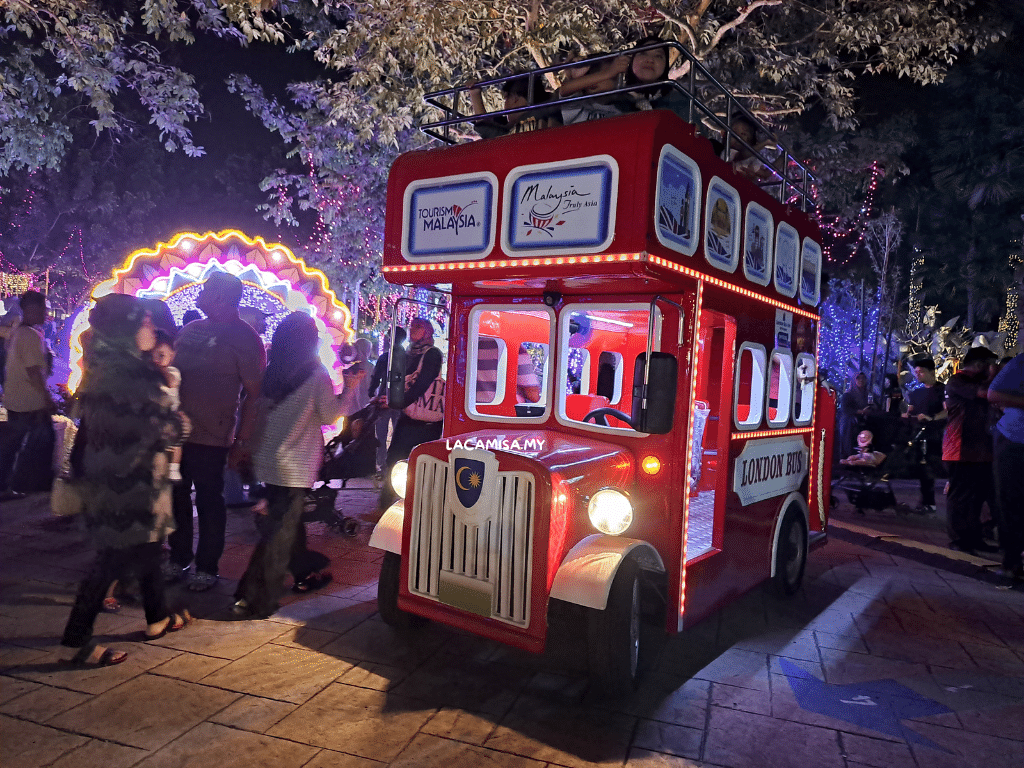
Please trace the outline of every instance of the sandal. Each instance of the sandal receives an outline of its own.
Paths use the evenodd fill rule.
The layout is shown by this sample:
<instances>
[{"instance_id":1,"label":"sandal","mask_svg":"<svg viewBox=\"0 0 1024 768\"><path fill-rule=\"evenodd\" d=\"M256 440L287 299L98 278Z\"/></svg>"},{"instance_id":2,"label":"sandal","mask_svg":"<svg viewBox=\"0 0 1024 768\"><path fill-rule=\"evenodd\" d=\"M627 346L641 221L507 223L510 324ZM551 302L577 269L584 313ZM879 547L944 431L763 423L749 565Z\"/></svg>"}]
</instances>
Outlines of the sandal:
<instances>
[{"instance_id":1,"label":"sandal","mask_svg":"<svg viewBox=\"0 0 1024 768\"><path fill-rule=\"evenodd\" d=\"M167 622L163 629L155 634L145 633L145 641L154 641L164 637L169 632L176 632L184 629L195 621L187 609L177 613L173 613L169 615Z\"/></svg>"},{"instance_id":2,"label":"sandal","mask_svg":"<svg viewBox=\"0 0 1024 768\"><path fill-rule=\"evenodd\" d=\"M122 607L119 601L113 597L107 597L103 599L102 611L109 613L118 613Z\"/></svg>"},{"instance_id":3,"label":"sandal","mask_svg":"<svg viewBox=\"0 0 1024 768\"><path fill-rule=\"evenodd\" d=\"M123 651L117 651L111 648L105 648L99 658L93 661L89 660L91 656L98 646L93 643L83 647L69 660L72 665L96 667L103 666L111 666L119 664L123 662L128 658L128 654Z\"/></svg>"},{"instance_id":4,"label":"sandal","mask_svg":"<svg viewBox=\"0 0 1024 768\"><path fill-rule=\"evenodd\" d=\"M301 594L317 590L332 582L333 578L332 573L326 572L315 573L295 582L292 588L293 592Z\"/></svg>"}]
</instances>

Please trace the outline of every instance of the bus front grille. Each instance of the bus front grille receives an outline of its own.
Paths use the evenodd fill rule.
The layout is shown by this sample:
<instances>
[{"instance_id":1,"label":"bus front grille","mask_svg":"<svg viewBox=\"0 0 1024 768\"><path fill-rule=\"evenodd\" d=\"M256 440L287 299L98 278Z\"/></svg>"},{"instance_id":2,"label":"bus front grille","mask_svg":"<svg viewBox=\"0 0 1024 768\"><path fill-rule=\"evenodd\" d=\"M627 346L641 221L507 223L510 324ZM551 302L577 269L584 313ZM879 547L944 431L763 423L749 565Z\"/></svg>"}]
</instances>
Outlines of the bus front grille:
<instances>
[{"instance_id":1,"label":"bus front grille","mask_svg":"<svg viewBox=\"0 0 1024 768\"><path fill-rule=\"evenodd\" d=\"M500 472L490 481L497 483L494 508L481 510L472 520L463 519L454 512L449 497L450 464L430 456L420 456L416 463L409 554L409 588L411 592L458 608L520 626L529 625L532 572L535 482L528 472Z\"/></svg>"}]
</instances>

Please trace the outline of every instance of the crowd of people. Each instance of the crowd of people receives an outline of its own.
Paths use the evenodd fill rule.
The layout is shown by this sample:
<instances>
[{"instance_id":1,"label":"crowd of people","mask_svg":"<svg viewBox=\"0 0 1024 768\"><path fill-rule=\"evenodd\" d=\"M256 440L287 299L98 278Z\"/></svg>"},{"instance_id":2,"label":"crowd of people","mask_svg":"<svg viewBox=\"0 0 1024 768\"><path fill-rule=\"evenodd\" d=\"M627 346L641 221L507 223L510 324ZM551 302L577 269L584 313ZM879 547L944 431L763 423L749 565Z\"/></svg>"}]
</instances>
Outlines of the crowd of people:
<instances>
[{"instance_id":1,"label":"crowd of people","mask_svg":"<svg viewBox=\"0 0 1024 768\"><path fill-rule=\"evenodd\" d=\"M192 619L186 606L168 610L165 584L184 579L187 591L203 592L217 585L226 529L225 476L235 472L248 484L259 541L235 593L234 612L244 617L264 617L276 612L290 572L293 592L309 592L330 583L329 558L308 548L302 518L306 495L317 482L324 455L323 429L345 415L361 423L369 407L376 409L384 452L377 455L375 439L369 469L380 477L421 442L440 436L443 396L442 359L430 320L415 318L410 325L408 354L400 342L374 366L372 344L364 338L339 348L344 384L339 393L319 356L321 337L312 316L292 311L276 327L267 353L261 336L268 328L241 305L245 284L227 272L212 272L181 329L177 327L167 305L116 293L98 299L89 314L89 327L82 337L84 373L69 414L77 424L61 482L72 488L97 557L80 586L61 642L76 651L70 660L81 665L121 664L128 655L96 644L91 629L100 611L120 609L113 586L132 583L145 611L147 641L187 628ZM20 460L45 468L52 483L54 398L47 384L50 368L48 348L41 329L46 319L45 296L30 290L20 298L21 320L2 341L5 354L3 402L8 418L0 442L0 491L6 488ZM405 379L406 401L389 409L387 358L392 356ZM33 430L50 434L50 443L37 457L29 437ZM381 504L389 504L393 493L385 483Z\"/></svg>"},{"instance_id":2,"label":"crowd of people","mask_svg":"<svg viewBox=\"0 0 1024 768\"><path fill-rule=\"evenodd\" d=\"M631 49L616 55L596 51L588 57L567 54L562 57L563 68L557 73L562 82L554 91L547 90L544 79L534 74L524 73L501 82L502 112L512 112L489 117L480 86L469 83L469 96L474 115L481 118L474 121L473 128L481 138L487 139L563 125L570 125L650 109L668 109L687 121L692 118L688 95L673 85L670 76L670 54L664 40L657 37L644 37L636 42ZM709 136L715 152L740 174L756 182L768 182L775 176L758 157L759 152L774 149L772 140L759 137L756 123L740 115L730 120L729 131L722 131L722 136Z\"/></svg>"},{"instance_id":3,"label":"crowd of people","mask_svg":"<svg viewBox=\"0 0 1024 768\"><path fill-rule=\"evenodd\" d=\"M858 373L840 399L838 426L840 464L864 467L865 446L857 444L858 433L868 426L874 467L879 464L878 455L905 447L905 469L920 482L920 503L914 510L925 515L936 511L936 476L945 468L946 525L952 549L971 554L1002 551L1001 575L1023 581L1022 552L1024 548L1024 423L1024 354L1001 359L987 348L980 346L969 349L960 360L957 372L944 383L936 380L934 359L924 354L907 361L916 383L903 394L894 375L886 378L881 403L871 403L866 374ZM989 543L985 536L998 531L998 546ZM988 531L982 516L987 506L989 517Z\"/></svg>"}]
</instances>

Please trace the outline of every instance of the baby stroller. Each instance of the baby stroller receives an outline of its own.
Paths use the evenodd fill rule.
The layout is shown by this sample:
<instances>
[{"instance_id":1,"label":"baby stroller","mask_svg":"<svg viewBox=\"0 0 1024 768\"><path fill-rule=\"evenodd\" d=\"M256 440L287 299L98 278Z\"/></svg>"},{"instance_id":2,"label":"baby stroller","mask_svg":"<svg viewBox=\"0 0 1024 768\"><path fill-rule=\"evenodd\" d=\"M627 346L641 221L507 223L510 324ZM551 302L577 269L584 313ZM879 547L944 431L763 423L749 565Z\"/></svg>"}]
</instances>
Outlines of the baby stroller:
<instances>
[{"instance_id":1,"label":"baby stroller","mask_svg":"<svg viewBox=\"0 0 1024 768\"><path fill-rule=\"evenodd\" d=\"M307 494L302 522L323 522L338 529L345 536L354 537L358 532L359 524L356 519L345 515L334 508L339 489L330 486L332 480L341 480L342 489L348 480L355 478L370 477L376 474L376 457L379 444L375 434L374 423L378 417L381 409L375 402L346 418L344 428L325 445L323 462L316 485Z\"/></svg>"},{"instance_id":2,"label":"baby stroller","mask_svg":"<svg viewBox=\"0 0 1024 768\"><path fill-rule=\"evenodd\" d=\"M906 505L897 501L889 477L887 466L889 457L883 453L871 450L872 433L865 430L858 435L858 454L842 460L836 468L840 474L832 483L832 504L838 503L834 493L840 490L845 491L847 498L859 514L864 514L867 509L882 511L890 507L899 514L908 511Z\"/></svg>"}]
</instances>

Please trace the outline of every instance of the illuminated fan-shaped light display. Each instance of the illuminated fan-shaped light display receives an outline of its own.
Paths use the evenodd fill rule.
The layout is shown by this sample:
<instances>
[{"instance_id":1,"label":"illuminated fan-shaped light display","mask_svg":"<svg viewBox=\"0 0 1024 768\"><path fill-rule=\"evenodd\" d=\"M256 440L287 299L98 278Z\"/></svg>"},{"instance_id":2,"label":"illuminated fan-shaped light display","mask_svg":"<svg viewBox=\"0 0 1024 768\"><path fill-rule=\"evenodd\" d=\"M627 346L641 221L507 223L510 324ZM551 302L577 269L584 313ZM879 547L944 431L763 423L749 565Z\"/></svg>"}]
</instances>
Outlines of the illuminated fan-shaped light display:
<instances>
[{"instance_id":1,"label":"illuminated fan-shaped light display","mask_svg":"<svg viewBox=\"0 0 1024 768\"><path fill-rule=\"evenodd\" d=\"M322 271L309 267L282 244L268 244L261 238L252 239L235 229L215 233L181 233L152 249L141 249L132 253L110 278L96 286L87 302L74 318L71 336L71 373L67 387L74 392L81 379L82 333L88 326L88 314L97 299L112 292L165 301L179 326L186 311L192 309L206 279L212 272L223 271L237 276L246 287L240 306L260 312L266 319L265 343L269 343L274 331L283 318L292 311L303 311L313 316L321 332L320 356L337 384L342 380L336 346L354 339L349 309L338 300Z\"/></svg>"}]
</instances>

